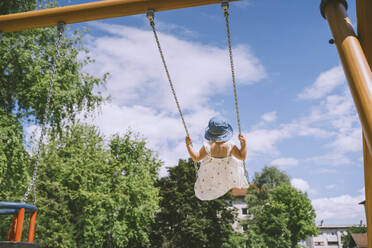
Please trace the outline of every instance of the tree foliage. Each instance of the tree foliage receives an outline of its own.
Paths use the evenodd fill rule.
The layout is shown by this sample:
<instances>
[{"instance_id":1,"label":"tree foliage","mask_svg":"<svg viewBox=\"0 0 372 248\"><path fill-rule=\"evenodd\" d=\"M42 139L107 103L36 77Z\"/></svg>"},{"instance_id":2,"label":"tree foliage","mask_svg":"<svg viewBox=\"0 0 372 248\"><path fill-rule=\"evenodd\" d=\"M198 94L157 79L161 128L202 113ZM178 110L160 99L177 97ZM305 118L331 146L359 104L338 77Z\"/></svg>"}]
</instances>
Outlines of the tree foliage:
<instances>
[{"instance_id":1,"label":"tree foliage","mask_svg":"<svg viewBox=\"0 0 372 248\"><path fill-rule=\"evenodd\" d=\"M157 171L161 164L146 147L144 142L129 133L122 136L116 135L108 141L93 127L77 124L76 117L80 112L88 113L93 110L104 100L99 90L106 82L106 75L101 78L96 78L84 72L82 68L94 61L88 56L88 52L83 45L81 32L67 30L62 38L48 120L52 131L43 149L38 178L38 205L39 209L36 239L40 247L145 247L149 245L149 237L150 225L158 208L158 189L154 186L157 176ZM0 45L0 139L5 142L0 144L0 194L2 199L19 201L30 178L34 159L25 151L22 126L42 123L51 75L51 65L55 57L57 33L56 29L52 27L3 34ZM32 10L36 7L36 1L3 0L0 4L0 14ZM6 232L0 221L0 235L5 238ZM47 4L52 1L38 1Z\"/></svg>"},{"instance_id":2,"label":"tree foliage","mask_svg":"<svg viewBox=\"0 0 372 248\"><path fill-rule=\"evenodd\" d=\"M0 108L0 201L19 201L22 197L26 189L25 185L29 178L30 172L29 174L28 168L30 168L30 156L25 150L22 137L22 129L20 124L12 113L4 113ZM6 234L9 228L10 217L0 216L0 234ZM0 235L0 240L6 236Z\"/></svg>"},{"instance_id":3,"label":"tree foliage","mask_svg":"<svg viewBox=\"0 0 372 248\"><path fill-rule=\"evenodd\" d=\"M4 102L7 101L5 97L7 89L9 89L13 87L10 82L8 85L4 80L8 71L12 66L13 61L9 60L5 60L5 58L10 57L12 50L8 50L11 46L9 37L12 34L4 34L4 37L0 39L0 55L1 59L0 64L0 118L0 200L17 201L22 197L26 182L29 178L29 167L31 163L29 154L26 152L23 141L23 130L20 121L14 113L12 108L11 110L6 108ZM34 9L37 3L33 0L5 0L0 2L0 14L2 15L22 11L26 11ZM1 233L3 230L3 226L4 222L0 222ZM15 106L17 101L13 99ZM21 77L21 75L15 76L13 77Z\"/></svg>"},{"instance_id":4,"label":"tree foliage","mask_svg":"<svg viewBox=\"0 0 372 248\"><path fill-rule=\"evenodd\" d=\"M123 136L113 136L106 147L104 137L93 127L84 125L75 125L58 139L51 140L45 148L42 160L38 186L39 198L39 215L36 239L40 247L67 247L71 248L76 247L82 248L87 247L146 247L149 243L148 235L153 217L158 208L158 189L154 186L157 176L157 171L161 164L145 146L145 142L137 139L130 132Z\"/></svg>"},{"instance_id":5,"label":"tree foliage","mask_svg":"<svg viewBox=\"0 0 372 248\"><path fill-rule=\"evenodd\" d=\"M26 11L33 10L36 6L36 1L34 0L4 0L0 1L0 15L14 13L22 11Z\"/></svg>"},{"instance_id":6,"label":"tree foliage","mask_svg":"<svg viewBox=\"0 0 372 248\"><path fill-rule=\"evenodd\" d=\"M4 33L0 41L0 177L0 201L19 201L22 197L26 187L30 180L34 159L25 150L25 143L23 129L29 125L41 123L44 112L46 102L52 62L54 58L56 48L55 44L57 36L55 28L43 28L9 33ZM66 31L61 43L61 56L57 62L58 67L54 85L49 118L52 130L58 130L61 134L65 122L72 123L79 111L84 110L89 112L104 100L99 91L93 91L94 87L104 86L106 75L101 80L81 71L92 59L88 57L82 43L82 36L79 31L73 32ZM6 14L34 10L37 3L48 4L53 1L17 0L1 0L0 5L0 14ZM0 234L6 233L4 225L8 225L7 221L0 221Z\"/></svg>"},{"instance_id":7,"label":"tree foliage","mask_svg":"<svg viewBox=\"0 0 372 248\"><path fill-rule=\"evenodd\" d=\"M51 65L55 57L57 34L55 27L4 33L0 43L0 108L7 113L16 113L18 118L28 118L40 123L44 114L51 73ZM53 90L53 96L51 100L49 119L51 126L61 131L64 120L74 120L75 116L82 110L91 111L103 100L101 93L92 89L105 84L106 76L101 79L93 77L82 70L85 66L94 60L83 54L87 52L83 45L81 32L77 31L71 32L66 31L61 41L60 56L57 61L57 68ZM26 7L31 8L36 6L34 1L13 1L7 0L2 2L0 12L12 11L16 8L25 7L19 2L27 2Z\"/></svg>"},{"instance_id":8,"label":"tree foliage","mask_svg":"<svg viewBox=\"0 0 372 248\"><path fill-rule=\"evenodd\" d=\"M179 248L202 247L217 248L226 247L239 247L234 245L241 243L241 237L235 233L232 227L235 216L234 210L230 208L227 200L231 199L231 195L227 194L223 197L216 200L208 201L202 201L196 198L194 192L195 173L193 163L190 159L189 161L180 160L177 166L169 168L169 176L160 179L157 184L160 189L161 200L160 203L160 211L157 213L151 237L151 247L175 247Z\"/></svg>"},{"instance_id":9,"label":"tree foliage","mask_svg":"<svg viewBox=\"0 0 372 248\"><path fill-rule=\"evenodd\" d=\"M261 174L257 173L254 182L259 182L248 189L246 199L248 207L248 213L249 217L241 223L246 227L247 243L248 247L257 248L267 247L292 248L298 247L297 245L299 241L304 240L309 236L317 234L317 228L315 224L315 212L306 194L301 192L294 188L289 183L289 177L274 167L265 167Z\"/></svg>"},{"instance_id":10,"label":"tree foliage","mask_svg":"<svg viewBox=\"0 0 372 248\"><path fill-rule=\"evenodd\" d=\"M30 156L26 151L23 143L22 128L20 124L16 119L12 113L4 113L0 108L0 199L8 199L8 201L17 201L22 194L25 188L24 183L28 178L28 173L27 169L30 164Z\"/></svg>"},{"instance_id":11,"label":"tree foliage","mask_svg":"<svg viewBox=\"0 0 372 248\"><path fill-rule=\"evenodd\" d=\"M268 167L270 166L265 166L262 171L261 173L256 172L253 181L258 187L263 189L264 191L268 191L268 189L272 189L280 185L285 184L289 185L290 184L290 180L288 175L278 169L278 168L274 166Z\"/></svg>"},{"instance_id":12,"label":"tree foliage","mask_svg":"<svg viewBox=\"0 0 372 248\"><path fill-rule=\"evenodd\" d=\"M290 185L290 181L288 175L281 171L277 168L273 166L271 167L265 166L261 173L257 172L256 171L255 176L253 179L253 184L247 189L247 193L245 199L248 205L248 214L251 216L256 216L260 212L267 201L269 196L269 193L278 186L283 185Z\"/></svg>"}]
</instances>

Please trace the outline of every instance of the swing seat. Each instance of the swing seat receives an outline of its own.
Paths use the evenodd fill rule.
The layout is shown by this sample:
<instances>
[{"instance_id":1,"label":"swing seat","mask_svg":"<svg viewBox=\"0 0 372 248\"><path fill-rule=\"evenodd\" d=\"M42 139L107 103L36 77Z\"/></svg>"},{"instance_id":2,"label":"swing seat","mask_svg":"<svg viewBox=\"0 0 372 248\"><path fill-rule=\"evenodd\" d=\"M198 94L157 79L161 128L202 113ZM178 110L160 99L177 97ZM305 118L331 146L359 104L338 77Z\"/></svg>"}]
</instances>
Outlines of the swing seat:
<instances>
[{"instance_id":1,"label":"swing seat","mask_svg":"<svg viewBox=\"0 0 372 248\"><path fill-rule=\"evenodd\" d=\"M11 222L9 231L8 236L8 241L0 241L0 248L9 248L13 247L26 248L37 247L37 245L33 243L34 239L34 235L36 220L37 211L37 207L32 205L23 203L5 202L0 202L0 215L13 215L13 218ZM23 223L24 219L25 213L30 214L30 218L28 232L28 237L27 242L21 242L22 236Z\"/></svg>"}]
</instances>

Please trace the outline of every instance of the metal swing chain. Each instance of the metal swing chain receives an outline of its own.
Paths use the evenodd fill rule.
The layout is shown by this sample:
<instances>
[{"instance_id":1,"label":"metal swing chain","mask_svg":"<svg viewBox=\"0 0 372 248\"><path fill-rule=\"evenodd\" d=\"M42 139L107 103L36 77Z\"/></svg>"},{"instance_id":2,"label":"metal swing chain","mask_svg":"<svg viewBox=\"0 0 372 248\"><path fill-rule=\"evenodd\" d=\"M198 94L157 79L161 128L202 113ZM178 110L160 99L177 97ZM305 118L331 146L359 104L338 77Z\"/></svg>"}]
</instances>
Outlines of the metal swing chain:
<instances>
[{"instance_id":1,"label":"metal swing chain","mask_svg":"<svg viewBox=\"0 0 372 248\"><path fill-rule=\"evenodd\" d=\"M224 12L225 21L226 23L227 37L229 53L231 71L232 75L234 98L236 113L237 120L238 126L239 134L241 134L241 129L240 118L238 102L237 91L235 73L234 65L233 61L233 57L231 41L231 37L229 21L229 10L228 12L229 6L229 1L227 0L222 0L221 6ZM247 172L245 163L245 159L243 162L245 175L247 178Z\"/></svg>"},{"instance_id":2,"label":"metal swing chain","mask_svg":"<svg viewBox=\"0 0 372 248\"><path fill-rule=\"evenodd\" d=\"M172 92L173 96L177 106L184 128L186 132L187 136L189 136L189 133L184 119L183 114L181 110L179 102L173 85L167 65L165 61L165 56L164 58L163 52L161 48L159 39L155 28L154 17L154 11L152 10L148 10L147 15L146 15L149 20L157 45L162 61Z\"/></svg>"},{"instance_id":3,"label":"metal swing chain","mask_svg":"<svg viewBox=\"0 0 372 248\"><path fill-rule=\"evenodd\" d=\"M33 188L33 203L35 206L37 202L36 195L36 182L39 165L40 158L41 154L41 150L43 143L44 136L46 135L47 129L47 121L49 113L49 108L52 92L53 85L57 67L57 61L60 55L60 45L62 36L64 31L64 27L65 23L63 22L58 22L57 29L58 33L58 37L56 43L56 51L55 56L53 60L51 77L50 79L46 105L45 110L42 121L42 125L41 132L38 144L36 159L32 178L30 184L29 184L24 196L20 202L26 202L31 191Z\"/></svg>"},{"instance_id":4,"label":"metal swing chain","mask_svg":"<svg viewBox=\"0 0 372 248\"><path fill-rule=\"evenodd\" d=\"M168 80L174 99L180 116L187 136L190 137L184 118L174 87L170 75L165 59L160 43L155 27L155 25L154 18L155 18L154 14L155 10L149 9L146 14L146 16L148 19L154 35L156 42L161 58L164 67ZM194 162L195 171L197 172L197 164L198 163Z\"/></svg>"}]
</instances>

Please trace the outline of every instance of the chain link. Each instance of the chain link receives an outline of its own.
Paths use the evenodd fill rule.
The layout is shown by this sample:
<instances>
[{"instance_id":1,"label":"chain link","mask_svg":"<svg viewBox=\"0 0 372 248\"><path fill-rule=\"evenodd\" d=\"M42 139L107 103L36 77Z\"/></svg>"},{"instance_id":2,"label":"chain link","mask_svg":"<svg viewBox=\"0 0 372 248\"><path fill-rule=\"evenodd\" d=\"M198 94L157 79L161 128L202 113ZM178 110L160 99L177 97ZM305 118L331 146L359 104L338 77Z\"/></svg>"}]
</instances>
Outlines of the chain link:
<instances>
[{"instance_id":1,"label":"chain link","mask_svg":"<svg viewBox=\"0 0 372 248\"><path fill-rule=\"evenodd\" d=\"M57 61L60 55L60 46L61 40L64 30L64 22L59 22L57 26L58 33L58 37L56 43L56 52L54 60L53 58L52 68L51 79L50 77L49 87L46 105L45 110L42 121L42 125L40 137L38 143L36 158L33 174L30 184L29 184L24 196L20 202L26 202L31 191L33 188L33 204L36 205L37 201L36 197L36 193L37 189L36 182L40 159L44 136L46 135L47 131L47 126L49 111L50 102L52 94L52 90L57 67Z\"/></svg>"},{"instance_id":2,"label":"chain link","mask_svg":"<svg viewBox=\"0 0 372 248\"><path fill-rule=\"evenodd\" d=\"M232 75L233 88L234 96L235 107L236 111L236 115L238 126L239 134L241 134L241 127L239 110L237 92L236 82L234 65L231 41L231 37L229 21L229 10L228 12L229 6L229 1L227 0L222 0L221 6L224 12L225 21L226 23L227 37L229 53L231 71ZM247 177L247 172L245 163L245 159L243 162L245 176Z\"/></svg>"},{"instance_id":3,"label":"chain link","mask_svg":"<svg viewBox=\"0 0 372 248\"><path fill-rule=\"evenodd\" d=\"M171 79L170 75L165 59L160 43L155 27L154 16L154 10L149 10L147 11L146 16L148 19L153 32L160 55L168 80L174 99L180 116L187 136L190 137L188 129L185 122L184 118L174 87L173 83ZM198 172L197 164L198 163L194 162L194 165L196 173Z\"/></svg>"}]
</instances>

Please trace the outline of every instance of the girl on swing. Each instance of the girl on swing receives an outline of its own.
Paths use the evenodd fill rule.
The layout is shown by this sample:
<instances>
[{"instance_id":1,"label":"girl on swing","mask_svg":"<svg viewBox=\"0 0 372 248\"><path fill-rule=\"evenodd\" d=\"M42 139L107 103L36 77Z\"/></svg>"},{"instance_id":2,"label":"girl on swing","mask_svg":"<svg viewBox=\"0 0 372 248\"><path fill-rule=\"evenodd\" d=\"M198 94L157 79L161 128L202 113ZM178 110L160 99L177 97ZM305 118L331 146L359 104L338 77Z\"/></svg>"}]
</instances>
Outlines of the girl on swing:
<instances>
[{"instance_id":1,"label":"girl on swing","mask_svg":"<svg viewBox=\"0 0 372 248\"><path fill-rule=\"evenodd\" d=\"M221 197L231 189L234 188L248 188L248 182L245 176L245 169L243 163L246 157L247 152L246 145L246 141L244 136L240 134L239 138L241 149L229 142L233 135L233 130L230 124L221 117L213 117L209 122L208 126L205 131L205 138L208 142L197 152L194 151L191 145L192 141L190 137L186 137L186 143L187 149L193 161L197 162L202 160L198 173L194 188L196 196L201 200L212 200Z\"/></svg>"}]
</instances>

